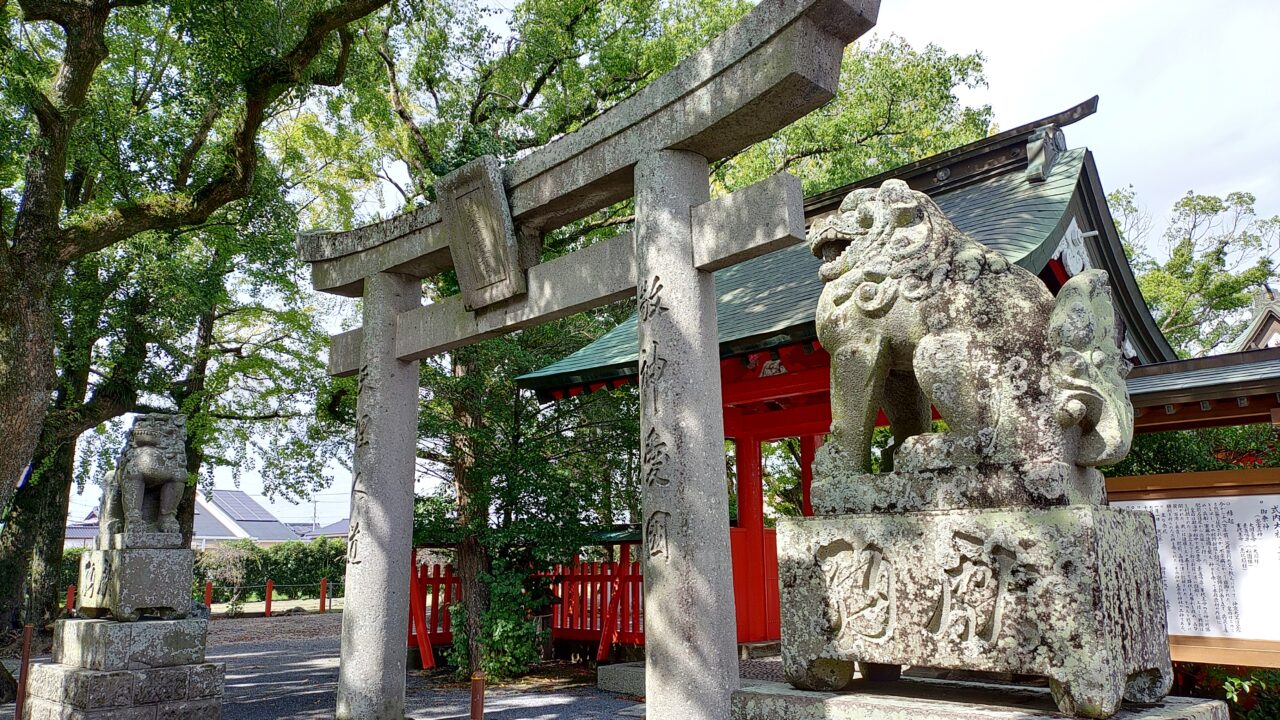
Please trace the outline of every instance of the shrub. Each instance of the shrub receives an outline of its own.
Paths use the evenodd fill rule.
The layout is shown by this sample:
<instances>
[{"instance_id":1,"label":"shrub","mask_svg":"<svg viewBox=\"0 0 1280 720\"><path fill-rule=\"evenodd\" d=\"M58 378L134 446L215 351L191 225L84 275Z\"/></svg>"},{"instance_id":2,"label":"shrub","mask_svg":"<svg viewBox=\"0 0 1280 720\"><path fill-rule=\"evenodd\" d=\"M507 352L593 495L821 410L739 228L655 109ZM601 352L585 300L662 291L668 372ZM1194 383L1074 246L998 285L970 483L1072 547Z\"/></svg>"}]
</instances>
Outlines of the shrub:
<instances>
[{"instance_id":1,"label":"shrub","mask_svg":"<svg viewBox=\"0 0 1280 720\"><path fill-rule=\"evenodd\" d=\"M62 559L62 583L63 587L70 585L78 585L79 581L79 569L81 558L86 550L84 547L73 547L64 549Z\"/></svg>"},{"instance_id":2,"label":"shrub","mask_svg":"<svg viewBox=\"0 0 1280 720\"><path fill-rule=\"evenodd\" d=\"M1280 669L1260 668L1182 663L1175 663L1175 682L1171 694L1218 699L1227 701L1232 720L1273 720L1280 717Z\"/></svg>"},{"instance_id":3,"label":"shrub","mask_svg":"<svg viewBox=\"0 0 1280 720\"><path fill-rule=\"evenodd\" d=\"M343 540L319 538L309 542L289 541L264 548L246 540L238 540L207 548L199 554L193 591L195 597L202 598L205 581L213 580L215 603L264 599L266 582L269 578L275 583L274 597L280 599L314 598L319 596L320 579L328 578L330 582L330 596L341 596L341 582L345 572L346 544Z\"/></svg>"}]
</instances>

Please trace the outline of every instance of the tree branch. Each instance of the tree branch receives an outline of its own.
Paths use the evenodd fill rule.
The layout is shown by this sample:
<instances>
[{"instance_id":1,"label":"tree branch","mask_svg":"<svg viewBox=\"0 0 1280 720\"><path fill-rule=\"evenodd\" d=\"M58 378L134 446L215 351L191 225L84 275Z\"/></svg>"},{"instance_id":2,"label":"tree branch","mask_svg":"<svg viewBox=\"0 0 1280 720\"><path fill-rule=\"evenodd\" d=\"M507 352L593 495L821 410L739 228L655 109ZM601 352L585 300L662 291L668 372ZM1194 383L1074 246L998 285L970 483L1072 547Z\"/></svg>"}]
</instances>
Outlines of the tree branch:
<instances>
[{"instance_id":1,"label":"tree branch","mask_svg":"<svg viewBox=\"0 0 1280 720\"><path fill-rule=\"evenodd\" d=\"M179 161L174 183L178 189L186 188L189 182L190 174L197 155L203 147L214 124L223 110L215 100L202 117L191 140L185 148Z\"/></svg>"},{"instance_id":2,"label":"tree branch","mask_svg":"<svg viewBox=\"0 0 1280 720\"><path fill-rule=\"evenodd\" d=\"M435 164L435 157L429 144L405 103L398 78L396 64L389 47L388 28L381 43L375 45L375 50L386 68L387 72L393 109L401 123L409 134L420 157L413 157L408 160L418 175L420 183L430 176L426 167Z\"/></svg>"},{"instance_id":3,"label":"tree branch","mask_svg":"<svg viewBox=\"0 0 1280 720\"><path fill-rule=\"evenodd\" d=\"M226 165L221 173L193 193L178 192L115 208L103 215L88 219L64 230L57 257L66 262L148 230L169 230L206 221L219 208L246 196L252 184L258 162L257 137L274 101L290 88L301 84L311 63L317 58L330 34L384 6L390 0L349 0L331 8L311 14L304 35L292 49L283 56L265 61L250 72L244 84L245 98L240 124L229 140ZM340 80L346 65L345 52L340 50L338 66L332 74L312 78L313 83Z\"/></svg>"}]
</instances>

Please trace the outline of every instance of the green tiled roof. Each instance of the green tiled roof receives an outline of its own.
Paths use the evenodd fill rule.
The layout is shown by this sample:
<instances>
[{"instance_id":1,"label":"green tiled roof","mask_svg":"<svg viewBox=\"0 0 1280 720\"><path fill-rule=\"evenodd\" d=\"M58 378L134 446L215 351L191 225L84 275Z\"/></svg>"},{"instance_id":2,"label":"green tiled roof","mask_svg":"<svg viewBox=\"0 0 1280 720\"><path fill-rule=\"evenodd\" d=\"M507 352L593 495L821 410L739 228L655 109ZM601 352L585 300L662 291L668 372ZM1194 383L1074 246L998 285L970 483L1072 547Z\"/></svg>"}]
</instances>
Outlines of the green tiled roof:
<instances>
[{"instance_id":1,"label":"green tiled roof","mask_svg":"<svg viewBox=\"0 0 1280 720\"><path fill-rule=\"evenodd\" d=\"M1085 150L1077 147L1058 156L1049 177L1043 183L1029 183L1021 171L1004 174L970 185L935 195L933 199L962 231L1036 274L1047 264L1070 220L1068 210L1081 171ZM744 347L763 348L813 337L813 314L822 285L817 275L819 262L802 243L716 272L718 328L722 356L740 353ZM522 387L541 389L565 387L635 374L638 356L636 318L634 314L606 335L559 361L517 379Z\"/></svg>"},{"instance_id":2,"label":"green tiled roof","mask_svg":"<svg viewBox=\"0 0 1280 720\"><path fill-rule=\"evenodd\" d=\"M1242 352L1235 356L1248 362L1243 362L1128 378L1127 384L1132 397L1177 391L1184 391L1190 394L1206 388L1236 387L1249 384L1259 386L1252 389L1260 391L1270 391L1280 384L1280 358L1271 352L1254 350ZM1225 395L1233 396L1234 392ZM1187 361L1180 363L1186 365Z\"/></svg>"}]
</instances>

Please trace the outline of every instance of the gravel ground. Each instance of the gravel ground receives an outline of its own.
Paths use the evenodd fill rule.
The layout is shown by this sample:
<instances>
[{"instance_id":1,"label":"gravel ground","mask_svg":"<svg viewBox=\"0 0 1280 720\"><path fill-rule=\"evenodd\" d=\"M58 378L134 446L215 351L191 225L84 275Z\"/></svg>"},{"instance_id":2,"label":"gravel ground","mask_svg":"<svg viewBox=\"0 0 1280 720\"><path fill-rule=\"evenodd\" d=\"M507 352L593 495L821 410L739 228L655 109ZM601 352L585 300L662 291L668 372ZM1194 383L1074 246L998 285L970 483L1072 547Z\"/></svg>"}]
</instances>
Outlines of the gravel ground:
<instances>
[{"instance_id":1,"label":"gravel ground","mask_svg":"<svg viewBox=\"0 0 1280 720\"><path fill-rule=\"evenodd\" d=\"M305 615L265 618L215 619L210 623L208 661L227 663L227 673L223 720L322 720L333 717L338 666L341 614ZM608 720L635 717L640 705L635 699L595 690L593 671L576 671L561 667L516 685L492 688L487 692L485 718L492 720ZM469 716L469 690L465 687L413 672L408 676L406 713L416 720L463 720ZM774 681L782 677L779 658L767 658L742 662L742 677ZM0 717L11 715L12 705L0 706ZM47 655L35 661L49 662Z\"/></svg>"},{"instance_id":2,"label":"gravel ground","mask_svg":"<svg viewBox=\"0 0 1280 720\"><path fill-rule=\"evenodd\" d=\"M208 660L228 664L223 716L225 720L319 720L333 717L339 648L337 636L322 638L261 641L211 645ZM550 685L542 687L493 688L487 692L485 717L497 720L601 720L622 717L618 713L637 706L636 702L589 687ZM440 687L438 681L412 672L409 677L406 702L407 715L418 720L444 720L468 717L469 691L461 687Z\"/></svg>"}]
</instances>

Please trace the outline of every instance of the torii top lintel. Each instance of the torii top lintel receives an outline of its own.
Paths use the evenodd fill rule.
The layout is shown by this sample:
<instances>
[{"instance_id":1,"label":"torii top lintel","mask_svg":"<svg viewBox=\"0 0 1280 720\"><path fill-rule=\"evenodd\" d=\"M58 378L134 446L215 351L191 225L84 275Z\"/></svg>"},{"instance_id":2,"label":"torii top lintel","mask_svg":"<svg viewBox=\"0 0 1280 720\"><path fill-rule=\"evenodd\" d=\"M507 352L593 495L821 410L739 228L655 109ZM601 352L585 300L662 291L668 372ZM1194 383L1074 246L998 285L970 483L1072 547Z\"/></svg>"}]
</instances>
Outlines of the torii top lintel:
<instances>
[{"instance_id":1,"label":"torii top lintel","mask_svg":"<svg viewBox=\"0 0 1280 720\"><path fill-rule=\"evenodd\" d=\"M880 0L763 0L741 21L628 100L622 102L579 129L504 167L501 173L511 220L522 237L538 236L633 195L633 167L644 155L663 149L691 150L711 160L721 159L767 137L831 99L836 92L843 48L874 25ZM301 258L312 264L313 284L317 290L353 297L362 294L364 278L385 271L426 278L455 266L439 206L430 205L396 217L350 231L300 235L298 245Z\"/></svg>"}]
</instances>

